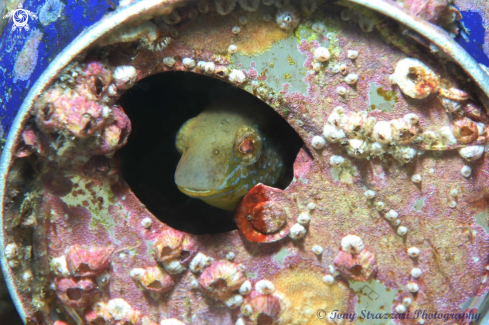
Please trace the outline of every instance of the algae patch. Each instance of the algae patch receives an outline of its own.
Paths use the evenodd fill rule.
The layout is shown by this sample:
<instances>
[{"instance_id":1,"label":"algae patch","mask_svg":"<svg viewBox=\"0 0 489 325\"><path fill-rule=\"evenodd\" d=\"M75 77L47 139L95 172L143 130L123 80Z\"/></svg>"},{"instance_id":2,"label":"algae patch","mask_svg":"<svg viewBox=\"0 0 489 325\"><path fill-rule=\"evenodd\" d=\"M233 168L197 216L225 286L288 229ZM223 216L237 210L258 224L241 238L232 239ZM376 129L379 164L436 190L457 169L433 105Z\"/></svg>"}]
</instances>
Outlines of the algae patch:
<instances>
[{"instance_id":1,"label":"algae patch","mask_svg":"<svg viewBox=\"0 0 489 325\"><path fill-rule=\"evenodd\" d=\"M386 91L382 87L378 87L375 83L369 83L370 87L369 94L369 100L368 111L371 111L377 109L383 112L391 112L396 104L397 98L397 92L392 90Z\"/></svg>"},{"instance_id":2,"label":"algae patch","mask_svg":"<svg viewBox=\"0 0 489 325\"><path fill-rule=\"evenodd\" d=\"M350 288L355 292L358 300L355 309L356 314L360 322L366 321L362 319L362 315L368 312L375 314L379 313L383 315L390 312L390 308L396 297L396 292L387 288L378 280L371 280L367 282L353 281L349 281ZM393 320L377 319L372 319L370 318L367 320L369 325L394 325Z\"/></svg>"},{"instance_id":3,"label":"algae patch","mask_svg":"<svg viewBox=\"0 0 489 325\"><path fill-rule=\"evenodd\" d=\"M422 198L418 200L415 200L415 202L412 208L415 212L420 212L424 205L425 198Z\"/></svg>"},{"instance_id":4,"label":"algae patch","mask_svg":"<svg viewBox=\"0 0 489 325\"><path fill-rule=\"evenodd\" d=\"M286 248L285 245L274 257L275 260L282 266L285 259L289 254L289 252Z\"/></svg>"},{"instance_id":5,"label":"algae patch","mask_svg":"<svg viewBox=\"0 0 489 325\"><path fill-rule=\"evenodd\" d=\"M474 216L476 223L483 227L487 234L488 232L489 234L489 221L488 223L489 211L487 210L482 211L484 212L479 213Z\"/></svg>"}]
</instances>

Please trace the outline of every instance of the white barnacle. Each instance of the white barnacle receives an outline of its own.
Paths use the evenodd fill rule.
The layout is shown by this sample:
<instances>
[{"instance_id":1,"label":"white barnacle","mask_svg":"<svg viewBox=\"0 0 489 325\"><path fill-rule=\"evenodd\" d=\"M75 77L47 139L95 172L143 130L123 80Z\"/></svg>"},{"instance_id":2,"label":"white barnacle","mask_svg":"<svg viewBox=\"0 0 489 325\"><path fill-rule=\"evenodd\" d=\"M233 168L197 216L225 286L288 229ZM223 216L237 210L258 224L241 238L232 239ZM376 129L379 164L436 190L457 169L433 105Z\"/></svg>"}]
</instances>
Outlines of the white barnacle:
<instances>
[{"instance_id":1,"label":"white barnacle","mask_svg":"<svg viewBox=\"0 0 489 325\"><path fill-rule=\"evenodd\" d=\"M243 319L242 318L238 318L235 324L236 325L246 325Z\"/></svg>"},{"instance_id":2,"label":"white barnacle","mask_svg":"<svg viewBox=\"0 0 489 325\"><path fill-rule=\"evenodd\" d=\"M246 75L240 70L233 69L229 75L228 77L230 82L237 84L241 84L245 82L246 80Z\"/></svg>"},{"instance_id":3,"label":"white barnacle","mask_svg":"<svg viewBox=\"0 0 489 325\"><path fill-rule=\"evenodd\" d=\"M243 297L239 294L235 294L237 295L234 295L224 302L225 305L229 308L233 309L238 307L242 304L243 300Z\"/></svg>"},{"instance_id":4,"label":"white barnacle","mask_svg":"<svg viewBox=\"0 0 489 325\"><path fill-rule=\"evenodd\" d=\"M390 210L390 211L386 213L384 217L386 217L384 218L390 221L392 221L398 218L398 216L399 216L397 212L393 210Z\"/></svg>"},{"instance_id":5,"label":"white barnacle","mask_svg":"<svg viewBox=\"0 0 489 325\"><path fill-rule=\"evenodd\" d=\"M457 140L448 126L446 126L441 128L440 128L437 133L441 143L445 145L452 145L457 144Z\"/></svg>"},{"instance_id":6,"label":"white barnacle","mask_svg":"<svg viewBox=\"0 0 489 325\"><path fill-rule=\"evenodd\" d=\"M145 274L145 269L141 268L135 268L130 271L130 275L134 280L138 281L142 279Z\"/></svg>"},{"instance_id":7,"label":"white barnacle","mask_svg":"<svg viewBox=\"0 0 489 325\"><path fill-rule=\"evenodd\" d=\"M387 145L379 143L380 142L374 142L370 144L370 155L373 156L379 156L385 153L386 151L386 147Z\"/></svg>"},{"instance_id":8,"label":"white barnacle","mask_svg":"<svg viewBox=\"0 0 489 325\"><path fill-rule=\"evenodd\" d=\"M419 256L420 254L420 250L418 248L414 247L410 247L407 252L408 254L411 258L415 258Z\"/></svg>"},{"instance_id":9,"label":"white barnacle","mask_svg":"<svg viewBox=\"0 0 489 325\"><path fill-rule=\"evenodd\" d=\"M411 178L412 182L417 183L421 183L422 180L422 176L419 174L413 174Z\"/></svg>"},{"instance_id":10,"label":"white barnacle","mask_svg":"<svg viewBox=\"0 0 489 325\"><path fill-rule=\"evenodd\" d=\"M378 201L374 202L374 207L375 207L377 211L380 211L384 210L385 206L385 203L381 201Z\"/></svg>"},{"instance_id":11,"label":"white barnacle","mask_svg":"<svg viewBox=\"0 0 489 325\"><path fill-rule=\"evenodd\" d=\"M321 255L323 251L323 248L322 247L318 245L314 245L312 248L313 253L316 255Z\"/></svg>"},{"instance_id":12,"label":"white barnacle","mask_svg":"<svg viewBox=\"0 0 489 325\"><path fill-rule=\"evenodd\" d=\"M334 167L338 167L344 164L345 163L345 159L343 157L335 155L332 155L330 159L330 165Z\"/></svg>"},{"instance_id":13,"label":"white barnacle","mask_svg":"<svg viewBox=\"0 0 489 325\"><path fill-rule=\"evenodd\" d=\"M401 226L397 228L397 234L401 236L403 236L407 234L408 230L408 228L403 226Z\"/></svg>"},{"instance_id":14,"label":"white barnacle","mask_svg":"<svg viewBox=\"0 0 489 325\"><path fill-rule=\"evenodd\" d=\"M351 156L355 157L360 158L364 157L369 151L369 145L367 141L362 139L348 139L348 144L346 148L347 153Z\"/></svg>"},{"instance_id":15,"label":"white barnacle","mask_svg":"<svg viewBox=\"0 0 489 325\"><path fill-rule=\"evenodd\" d=\"M34 278L31 270L26 270L22 275L22 279L24 283L28 283L32 281Z\"/></svg>"},{"instance_id":16,"label":"white barnacle","mask_svg":"<svg viewBox=\"0 0 489 325\"><path fill-rule=\"evenodd\" d=\"M311 219L308 213L304 212L300 214L297 219L297 222L302 225L308 225Z\"/></svg>"},{"instance_id":17,"label":"white barnacle","mask_svg":"<svg viewBox=\"0 0 489 325\"><path fill-rule=\"evenodd\" d=\"M213 259L207 256L200 252L191 260L189 267L189 269L194 273L202 272L204 268L212 264L213 260Z\"/></svg>"},{"instance_id":18,"label":"white barnacle","mask_svg":"<svg viewBox=\"0 0 489 325\"><path fill-rule=\"evenodd\" d=\"M353 60L357 58L359 53L358 52L357 50L348 50L347 52L347 56L348 58Z\"/></svg>"},{"instance_id":19,"label":"white barnacle","mask_svg":"<svg viewBox=\"0 0 489 325\"><path fill-rule=\"evenodd\" d=\"M348 121L348 118L344 112L344 111L343 107L339 106L338 106L334 108L329 116L327 121L329 125L335 126L340 128L346 125Z\"/></svg>"},{"instance_id":20,"label":"white barnacle","mask_svg":"<svg viewBox=\"0 0 489 325\"><path fill-rule=\"evenodd\" d=\"M168 67L173 67L175 65L176 61L173 57L165 57L163 60L163 64L167 66Z\"/></svg>"},{"instance_id":21,"label":"white barnacle","mask_svg":"<svg viewBox=\"0 0 489 325\"><path fill-rule=\"evenodd\" d=\"M348 235L344 237L343 236L341 243L342 250L345 252L353 254L358 254L362 252L365 246L361 238L355 235Z\"/></svg>"},{"instance_id":22,"label":"white barnacle","mask_svg":"<svg viewBox=\"0 0 489 325\"><path fill-rule=\"evenodd\" d=\"M419 288L418 284L417 284L413 282L409 282L406 287L410 292L415 293L419 291Z\"/></svg>"},{"instance_id":23,"label":"white barnacle","mask_svg":"<svg viewBox=\"0 0 489 325\"><path fill-rule=\"evenodd\" d=\"M486 134L486 127L485 123L481 122L477 122L476 125L477 125L478 133L479 136L482 136Z\"/></svg>"},{"instance_id":24,"label":"white barnacle","mask_svg":"<svg viewBox=\"0 0 489 325\"><path fill-rule=\"evenodd\" d=\"M169 260L171 261L167 261L163 262L163 265L166 271L171 274L178 274L184 271L185 271L186 267L181 264L178 260Z\"/></svg>"},{"instance_id":25,"label":"white barnacle","mask_svg":"<svg viewBox=\"0 0 489 325\"><path fill-rule=\"evenodd\" d=\"M107 94L112 97L117 95L117 87L113 84L112 84L108 86L107 90Z\"/></svg>"},{"instance_id":26,"label":"white barnacle","mask_svg":"<svg viewBox=\"0 0 489 325\"><path fill-rule=\"evenodd\" d=\"M119 89L128 89L132 87L136 81L137 79L137 70L132 66L120 66L116 67L113 73L114 82L115 86Z\"/></svg>"},{"instance_id":27,"label":"white barnacle","mask_svg":"<svg viewBox=\"0 0 489 325\"><path fill-rule=\"evenodd\" d=\"M234 26L231 31L232 31L232 33L236 35L237 34L239 34L241 32L241 28L238 26Z\"/></svg>"},{"instance_id":28,"label":"white barnacle","mask_svg":"<svg viewBox=\"0 0 489 325\"><path fill-rule=\"evenodd\" d=\"M10 243L6 245L4 249L4 253L7 259L12 259L17 257L18 253L18 248L17 244L13 243Z\"/></svg>"},{"instance_id":29,"label":"white barnacle","mask_svg":"<svg viewBox=\"0 0 489 325\"><path fill-rule=\"evenodd\" d=\"M273 284L268 280L259 280L255 285L255 290L260 294L265 295L273 293L275 290L275 288Z\"/></svg>"},{"instance_id":30,"label":"white barnacle","mask_svg":"<svg viewBox=\"0 0 489 325\"><path fill-rule=\"evenodd\" d=\"M306 230L301 224L297 223L290 228L289 237L294 240L299 239L305 236L306 232Z\"/></svg>"},{"instance_id":31,"label":"white barnacle","mask_svg":"<svg viewBox=\"0 0 489 325\"><path fill-rule=\"evenodd\" d=\"M342 140L342 139L346 137L346 136L343 130L335 126L330 124L326 124L324 127L323 131L323 135L328 142L335 143Z\"/></svg>"},{"instance_id":32,"label":"white barnacle","mask_svg":"<svg viewBox=\"0 0 489 325\"><path fill-rule=\"evenodd\" d=\"M470 177L470 176L472 172L472 168L469 166L463 166L461 170L461 174L465 177L467 178Z\"/></svg>"},{"instance_id":33,"label":"white barnacle","mask_svg":"<svg viewBox=\"0 0 489 325\"><path fill-rule=\"evenodd\" d=\"M276 16L276 21L280 28L286 30L291 30L295 28L299 24L300 20L300 18L298 12L293 7L289 5L286 5L279 9L278 10Z\"/></svg>"},{"instance_id":34,"label":"white barnacle","mask_svg":"<svg viewBox=\"0 0 489 325\"><path fill-rule=\"evenodd\" d=\"M413 268L411 271L411 276L415 278L419 278L422 274L422 270L419 268Z\"/></svg>"},{"instance_id":35,"label":"white barnacle","mask_svg":"<svg viewBox=\"0 0 489 325\"><path fill-rule=\"evenodd\" d=\"M182 61L183 64L185 68L189 69L193 69L196 65L195 59L194 61L192 58L184 58Z\"/></svg>"},{"instance_id":36,"label":"white barnacle","mask_svg":"<svg viewBox=\"0 0 489 325\"><path fill-rule=\"evenodd\" d=\"M108 304L107 305L107 309L108 311L115 320L121 320L129 316L133 313L133 309L132 308L124 299L120 298L116 298L116 299L109 300Z\"/></svg>"},{"instance_id":37,"label":"white barnacle","mask_svg":"<svg viewBox=\"0 0 489 325\"><path fill-rule=\"evenodd\" d=\"M374 198L376 194L376 192L372 190L368 190L364 192L364 196L368 199L369 199L369 200Z\"/></svg>"},{"instance_id":38,"label":"white barnacle","mask_svg":"<svg viewBox=\"0 0 489 325\"><path fill-rule=\"evenodd\" d=\"M234 253L230 251L230 253L229 251L226 255L226 259L230 261L233 261L235 259L235 255Z\"/></svg>"},{"instance_id":39,"label":"white barnacle","mask_svg":"<svg viewBox=\"0 0 489 325\"><path fill-rule=\"evenodd\" d=\"M406 307L402 304L400 304L396 306L395 309L396 313L400 313L401 314L406 312Z\"/></svg>"},{"instance_id":40,"label":"white barnacle","mask_svg":"<svg viewBox=\"0 0 489 325\"><path fill-rule=\"evenodd\" d=\"M198 61L196 66L197 68L197 70L202 71L204 71L206 62L204 61Z\"/></svg>"},{"instance_id":41,"label":"white barnacle","mask_svg":"<svg viewBox=\"0 0 489 325\"><path fill-rule=\"evenodd\" d=\"M395 71L391 78L399 87L403 93L412 98L422 99L430 95L437 87L438 79L435 73L427 66L419 60L410 58L406 58L401 60L397 63Z\"/></svg>"},{"instance_id":42,"label":"white barnacle","mask_svg":"<svg viewBox=\"0 0 489 325\"><path fill-rule=\"evenodd\" d=\"M402 304L407 307L411 306L412 302L412 299L408 297L407 297L403 299Z\"/></svg>"},{"instance_id":43,"label":"white barnacle","mask_svg":"<svg viewBox=\"0 0 489 325\"><path fill-rule=\"evenodd\" d=\"M427 144L431 144L437 141L438 139L438 137L436 133L432 131L426 131L422 133L421 138L423 142ZM453 138L455 139L454 136ZM453 137L453 134L452 135Z\"/></svg>"},{"instance_id":44,"label":"white barnacle","mask_svg":"<svg viewBox=\"0 0 489 325\"><path fill-rule=\"evenodd\" d=\"M152 222L151 218L147 217L145 218L141 221L142 228L143 227L147 229L151 228L152 224Z\"/></svg>"},{"instance_id":45,"label":"white barnacle","mask_svg":"<svg viewBox=\"0 0 489 325\"><path fill-rule=\"evenodd\" d=\"M341 96L342 96L346 95L347 91L345 87L341 86L339 86L336 88L336 92Z\"/></svg>"},{"instance_id":46,"label":"white barnacle","mask_svg":"<svg viewBox=\"0 0 489 325\"><path fill-rule=\"evenodd\" d=\"M349 85L355 85L357 82L359 78L359 76L357 74L351 73L345 77L345 82Z\"/></svg>"},{"instance_id":47,"label":"white barnacle","mask_svg":"<svg viewBox=\"0 0 489 325\"><path fill-rule=\"evenodd\" d=\"M323 278L323 282L325 282L327 284L333 284L335 280L335 278L331 275L325 275Z\"/></svg>"},{"instance_id":48,"label":"white barnacle","mask_svg":"<svg viewBox=\"0 0 489 325\"><path fill-rule=\"evenodd\" d=\"M484 152L484 146L478 145L473 145L475 146L470 146L458 149L459 155L463 158L468 161L472 161L477 160L481 158Z\"/></svg>"},{"instance_id":49,"label":"white barnacle","mask_svg":"<svg viewBox=\"0 0 489 325\"><path fill-rule=\"evenodd\" d=\"M390 222L394 227L395 227L399 226L401 222L401 220L399 219L395 219Z\"/></svg>"},{"instance_id":50,"label":"white barnacle","mask_svg":"<svg viewBox=\"0 0 489 325\"><path fill-rule=\"evenodd\" d=\"M386 121L378 121L374 126L373 132L372 135L375 140L379 143L384 144L388 144L392 142L392 132L391 123Z\"/></svg>"},{"instance_id":51,"label":"white barnacle","mask_svg":"<svg viewBox=\"0 0 489 325\"><path fill-rule=\"evenodd\" d=\"M246 316L250 316L252 314L253 310L251 306L247 304L243 306L242 305L241 312Z\"/></svg>"},{"instance_id":52,"label":"white barnacle","mask_svg":"<svg viewBox=\"0 0 489 325\"><path fill-rule=\"evenodd\" d=\"M411 125L417 125L419 121L419 117L415 114L414 113L410 113L405 115L404 115L403 119Z\"/></svg>"},{"instance_id":53,"label":"white barnacle","mask_svg":"<svg viewBox=\"0 0 489 325\"><path fill-rule=\"evenodd\" d=\"M63 255L58 257L50 259L49 266L51 271L55 276L64 277L69 277L70 273L67 266L67 263L65 255Z\"/></svg>"},{"instance_id":54,"label":"white barnacle","mask_svg":"<svg viewBox=\"0 0 489 325\"><path fill-rule=\"evenodd\" d=\"M204 71L205 73L210 75L214 74L215 70L215 64L212 62L206 62L204 66Z\"/></svg>"},{"instance_id":55,"label":"white barnacle","mask_svg":"<svg viewBox=\"0 0 489 325\"><path fill-rule=\"evenodd\" d=\"M324 23L322 22L316 22L312 24L312 29L315 33L322 34L326 29L326 27Z\"/></svg>"},{"instance_id":56,"label":"white barnacle","mask_svg":"<svg viewBox=\"0 0 489 325\"><path fill-rule=\"evenodd\" d=\"M316 204L314 202L310 202L309 204L308 202L307 209L310 210L314 210L316 208Z\"/></svg>"},{"instance_id":57,"label":"white barnacle","mask_svg":"<svg viewBox=\"0 0 489 325\"><path fill-rule=\"evenodd\" d=\"M326 143L324 138L321 136L314 136L311 141L311 146L316 149L319 150L324 148L325 144Z\"/></svg>"},{"instance_id":58,"label":"white barnacle","mask_svg":"<svg viewBox=\"0 0 489 325\"><path fill-rule=\"evenodd\" d=\"M453 200L451 200L448 204L449 207L453 209L456 208L457 204L457 202Z\"/></svg>"},{"instance_id":59,"label":"white barnacle","mask_svg":"<svg viewBox=\"0 0 489 325\"><path fill-rule=\"evenodd\" d=\"M235 54L237 51L237 46L234 44L232 44L228 46L228 53L231 54Z\"/></svg>"},{"instance_id":60,"label":"white barnacle","mask_svg":"<svg viewBox=\"0 0 489 325\"><path fill-rule=\"evenodd\" d=\"M251 292L252 288L251 282L248 280L246 280L241 286L239 290L239 293L242 295L247 295Z\"/></svg>"},{"instance_id":61,"label":"white barnacle","mask_svg":"<svg viewBox=\"0 0 489 325\"><path fill-rule=\"evenodd\" d=\"M315 49L314 54L315 59L320 62L325 62L329 60L331 56L331 55L328 49L324 47L319 47Z\"/></svg>"}]
</instances>

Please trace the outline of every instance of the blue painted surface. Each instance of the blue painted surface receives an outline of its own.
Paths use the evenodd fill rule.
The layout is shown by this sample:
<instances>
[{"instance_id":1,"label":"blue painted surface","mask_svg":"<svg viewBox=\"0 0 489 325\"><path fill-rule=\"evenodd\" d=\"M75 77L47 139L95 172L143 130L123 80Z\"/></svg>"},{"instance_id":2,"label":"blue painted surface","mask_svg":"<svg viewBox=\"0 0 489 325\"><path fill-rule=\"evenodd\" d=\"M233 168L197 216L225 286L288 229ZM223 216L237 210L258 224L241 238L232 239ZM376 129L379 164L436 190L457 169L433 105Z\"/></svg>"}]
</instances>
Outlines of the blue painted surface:
<instances>
[{"instance_id":1,"label":"blue painted surface","mask_svg":"<svg viewBox=\"0 0 489 325\"><path fill-rule=\"evenodd\" d=\"M35 82L51 61L66 46L87 27L100 20L102 16L112 10L106 0L61 0L65 5L60 17L56 21L44 27L40 21L29 18L28 24L31 30L18 30L12 31L12 20L8 23L0 37L0 111L1 125L6 134L9 130L13 120L23 100L26 96L30 88ZM14 67L17 57L30 33L35 28L44 33L38 49L38 59L34 70L29 79L25 81L19 80L13 84L14 74ZM40 11L46 0L27 0L23 3L23 7L39 16Z\"/></svg>"},{"instance_id":2,"label":"blue painted surface","mask_svg":"<svg viewBox=\"0 0 489 325\"><path fill-rule=\"evenodd\" d=\"M489 57L483 52L483 47L485 36L487 32L484 28L483 24L483 20L478 12L470 11L461 11L463 18L459 23L461 28L460 29L459 35L457 35L456 40L478 63L481 63L489 67ZM467 31L466 33L464 30L464 26Z\"/></svg>"}]
</instances>

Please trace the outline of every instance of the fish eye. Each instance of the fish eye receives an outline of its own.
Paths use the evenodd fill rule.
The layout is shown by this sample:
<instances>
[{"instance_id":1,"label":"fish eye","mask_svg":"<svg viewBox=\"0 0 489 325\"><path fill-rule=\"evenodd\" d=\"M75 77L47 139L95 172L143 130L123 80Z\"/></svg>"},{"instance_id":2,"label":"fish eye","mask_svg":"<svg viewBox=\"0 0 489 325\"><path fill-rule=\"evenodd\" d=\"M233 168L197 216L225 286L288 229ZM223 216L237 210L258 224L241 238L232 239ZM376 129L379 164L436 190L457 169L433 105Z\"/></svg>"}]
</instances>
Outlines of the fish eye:
<instances>
[{"instance_id":1,"label":"fish eye","mask_svg":"<svg viewBox=\"0 0 489 325\"><path fill-rule=\"evenodd\" d=\"M248 138L242 141L239 146L239 151L244 154L248 154L253 153L254 149L254 142L252 139Z\"/></svg>"}]
</instances>

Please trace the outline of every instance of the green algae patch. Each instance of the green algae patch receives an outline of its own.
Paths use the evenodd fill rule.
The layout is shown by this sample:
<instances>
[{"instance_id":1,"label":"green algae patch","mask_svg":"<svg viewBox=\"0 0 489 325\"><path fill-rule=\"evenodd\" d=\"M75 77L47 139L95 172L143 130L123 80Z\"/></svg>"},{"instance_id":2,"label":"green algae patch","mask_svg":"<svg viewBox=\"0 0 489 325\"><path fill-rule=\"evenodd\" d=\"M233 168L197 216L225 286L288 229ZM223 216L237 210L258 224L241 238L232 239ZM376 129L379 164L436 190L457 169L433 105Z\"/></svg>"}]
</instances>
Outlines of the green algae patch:
<instances>
[{"instance_id":1,"label":"green algae patch","mask_svg":"<svg viewBox=\"0 0 489 325\"><path fill-rule=\"evenodd\" d=\"M396 291L386 288L384 284L377 280L372 280L364 282L358 281L349 281L349 285L356 295L358 300L355 309L358 321L357 323L365 322L370 325L395 325L391 319L371 319L375 317L368 317L367 312L371 314L379 314L384 315L390 312L393 301L396 299ZM362 315L366 316L369 319L362 319Z\"/></svg>"},{"instance_id":2,"label":"green algae patch","mask_svg":"<svg viewBox=\"0 0 489 325\"><path fill-rule=\"evenodd\" d=\"M289 256L289 252L284 245L281 250L274 256L274 258L282 267L283 265L283 263L286 257Z\"/></svg>"},{"instance_id":3,"label":"green algae patch","mask_svg":"<svg viewBox=\"0 0 489 325\"><path fill-rule=\"evenodd\" d=\"M424 206L424 204L425 198L422 198L418 200L415 200L415 202L412 208L415 212L417 212L421 211L421 210Z\"/></svg>"},{"instance_id":4,"label":"green algae patch","mask_svg":"<svg viewBox=\"0 0 489 325\"><path fill-rule=\"evenodd\" d=\"M489 216L489 211L487 210L482 211L484 212L479 213L474 216L475 220L476 223L483 227L487 234L488 232L489 234L489 224L488 220Z\"/></svg>"},{"instance_id":5,"label":"green algae patch","mask_svg":"<svg viewBox=\"0 0 489 325\"><path fill-rule=\"evenodd\" d=\"M390 112L393 110L397 100L397 92L392 90L385 90L381 87L378 87L374 82L369 83L370 87L369 94L369 104L367 110L370 111L377 109L383 112Z\"/></svg>"}]
</instances>

